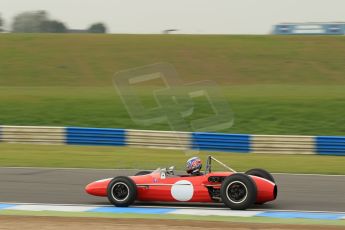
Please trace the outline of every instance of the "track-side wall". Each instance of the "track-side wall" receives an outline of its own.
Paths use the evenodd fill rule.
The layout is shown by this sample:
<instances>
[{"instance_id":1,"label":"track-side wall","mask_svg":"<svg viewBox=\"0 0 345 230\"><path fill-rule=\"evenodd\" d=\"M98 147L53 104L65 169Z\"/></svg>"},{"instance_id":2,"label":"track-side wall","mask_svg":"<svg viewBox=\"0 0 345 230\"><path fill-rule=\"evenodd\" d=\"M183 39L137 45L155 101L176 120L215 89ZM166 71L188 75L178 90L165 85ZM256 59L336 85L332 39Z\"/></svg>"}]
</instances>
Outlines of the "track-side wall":
<instances>
[{"instance_id":1,"label":"track-side wall","mask_svg":"<svg viewBox=\"0 0 345 230\"><path fill-rule=\"evenodd\" d=\"M345 137L341 136L319 136L263 135L230 134L220 133L190 132L161 131L99 128L65 127L18 126L0 126L0 141L10 143L49 144L86 145L115 146L143 147L167 149L201 150L243 153L261 153L284 154L309 154L345 156Z\"/></svg>"}]
</instances>

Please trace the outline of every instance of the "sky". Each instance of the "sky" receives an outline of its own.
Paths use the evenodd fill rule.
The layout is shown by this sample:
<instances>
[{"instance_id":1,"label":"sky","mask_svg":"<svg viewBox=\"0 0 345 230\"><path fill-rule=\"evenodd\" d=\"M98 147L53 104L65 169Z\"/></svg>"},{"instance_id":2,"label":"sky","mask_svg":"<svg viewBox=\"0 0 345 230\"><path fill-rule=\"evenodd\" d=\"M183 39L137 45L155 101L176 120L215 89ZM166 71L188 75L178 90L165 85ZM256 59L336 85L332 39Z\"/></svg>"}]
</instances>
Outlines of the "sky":
<instances>
[{"instance_id":1,"label":"sky","mask_svg":"<svg viewBox=\"0 0 345 230\"><path fill-rule=\"evenodd\" d=\"M345 21L345 0L0 0L0 13L5 20L8 29L14 16L22 11L46 10L52 18L64 22L71 29L85 29L91 24L97 22L104 22L111 33L159 33L167 29L179 29L178 33L193 34L266 34L271 32L272 25L284 22L324 22Z\"/></svg>"}]
</instances>

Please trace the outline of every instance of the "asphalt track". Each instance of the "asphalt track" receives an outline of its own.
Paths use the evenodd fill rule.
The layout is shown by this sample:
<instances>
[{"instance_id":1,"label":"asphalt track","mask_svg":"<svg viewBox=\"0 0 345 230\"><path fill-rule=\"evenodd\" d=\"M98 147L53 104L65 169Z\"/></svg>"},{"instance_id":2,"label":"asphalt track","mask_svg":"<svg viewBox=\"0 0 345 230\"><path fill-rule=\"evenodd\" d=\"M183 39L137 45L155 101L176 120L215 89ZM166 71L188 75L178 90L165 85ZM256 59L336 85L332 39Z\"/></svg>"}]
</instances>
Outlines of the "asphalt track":
<instances>
[{"instance_id":1,"label":"asphalt track","mask_svg":"<svg viewBox=\"0 0 345 230\"><path fill-rule=\"evenodd\" d=\"M0 202L27 203L75 204L105 205L109 204L106 198L89 196L84 191L85 185L94 180L122 175L132 175L138 170L106 170L84 169L59 169L37 168L0 168ZM274 174L278 187L278 197L276 201L266 204L252 207L255 209L280 210L326 211L345 212L345 176L302 175L286 174ZM221 204L214 204L210 206L221 206ZM195 206L205 206L204 204L192 205ZM149 204L156 206L163 205L161 204ZM176 203L170 205L177 206ZM147 204L138 204L141 205L149 205ZM165 206L170 204L163 204Z\"/></svg>"}]
</instances>

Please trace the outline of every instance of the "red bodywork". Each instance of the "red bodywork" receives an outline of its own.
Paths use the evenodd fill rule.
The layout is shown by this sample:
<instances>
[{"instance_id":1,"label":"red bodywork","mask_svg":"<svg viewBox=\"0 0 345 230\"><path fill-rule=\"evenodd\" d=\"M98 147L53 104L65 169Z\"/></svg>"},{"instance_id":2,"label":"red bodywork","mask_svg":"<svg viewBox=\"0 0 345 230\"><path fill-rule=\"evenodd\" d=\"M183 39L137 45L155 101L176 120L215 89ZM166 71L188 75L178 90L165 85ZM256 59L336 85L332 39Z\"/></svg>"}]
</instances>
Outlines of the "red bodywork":
<instances>
[{"instance_id":1,"label":"red bodywork","mask_svg":"<svg viewBox=\"0 0 345 230\"><path fill-rule=\"evenodd\" d=\"M215 202L217 201L210 196L209 188L220 189L221 182L211 182L210 177L224 178L234 173L231 172L214 172L199 176L177 176L162 178L159 172L154 172L150 174L138 176L131 176L130 178L134 181L137 186L137 201L151 201L174 202ZM274 200L277 195L277 186L271 181L255 176L250 176L255 182L257 189L256 203L263 203ZM96 196L100 196L107 197L107 188L112 178L109 178L93 182L87 185L85 189L87 193Z\"/></svg>"}]
</instances>

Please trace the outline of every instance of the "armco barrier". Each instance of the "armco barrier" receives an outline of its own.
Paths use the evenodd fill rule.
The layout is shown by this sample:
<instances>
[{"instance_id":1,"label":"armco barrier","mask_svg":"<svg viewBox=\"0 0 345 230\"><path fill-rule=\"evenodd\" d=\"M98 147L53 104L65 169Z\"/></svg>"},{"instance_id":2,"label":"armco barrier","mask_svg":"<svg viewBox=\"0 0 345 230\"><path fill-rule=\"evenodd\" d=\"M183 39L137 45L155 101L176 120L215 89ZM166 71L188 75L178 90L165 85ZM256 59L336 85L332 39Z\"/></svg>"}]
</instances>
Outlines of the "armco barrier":
<instances>
[{"instance_id":1,"label":"armco barrier","mask_svg":"<svg viewBox=\"0 0 345 230\"><path fill-rule=\"evenodd\" d=\"M273 34L286 35L345 35L345 22L330 22L328 23L285 23L279 24L274 26L273 30Z\"/></svg>"},{"instance_id":2,"label":"armco barrier","mask_svg":"<svg viewBox=\"0 0 345 230\"><path fill-rule=\"evenodd\" d=\"M283 153L292 154L315 154L315 142L313 136L303 136L281 135L252 135L252 142L251 151L257 153L276 153L285 154Z\"/></svg>"},{"instance_id":3,"label":"armco barrier","mask_svg":"<svg viewBox=\"0 0 345 230\"><path fill-rule=\"evenodd\" d=\"M116 146L122 146L126 145L126 137L125 130L121 129L98 128L88 128L70 127L65 128L65 138L66 136L65 142L66 144L83 145L95 145Z\"/></svg>"},{"instance_id":4,"label":"armco barrier","mask_svg":"<svg viewBox=\"0 0 345 230\"><path fill-rule=\"evenodd\" d=\"M335 136L320 136L316 137L316 150L317 154L322 155L340 155L344 156L345 154L345 137Z\"/></svg>"},{"instance_id":5,"label":"armco barrier","mask_svg":"<svg viewBox=\"0 0 345 230\"><path fill-rule=\"evenodd\" d=\"M61 144L65 143L65 127L46 127L24 126L1 126L0 131L0 141L4 142L15 143L27 143L48 144Z\"/></svg>"},{"instance_id":6,"label":"armco barrier","mask_svg":"<svg viewBox=\"0 0 345 230\"><path fill-rule=\"evenodd\" d=\"M46 144L94 145L115 146L144 147L168 149L186 149L230 152L247 153L297 154L309 154L330 155L345 156L345 137L341 136L303 136L281 135L257 135L235 134L216 133L194 132L153 131L147 130L134 130L103 128L60 127L13 126L0 126L0 142L17 143Z\"/></svg>"},{"instance_id":7,"label":"armco barrier","mask_svg":"<svg viewBox=\"0 0 345 230\"><path fill-rule=\"evenodd\" d=\"M142 147L161 148L184 149L189 149L191 142L190 133L184 132L162 131L138 130L126 130L127 141L127 145L129 146Z\"/></svg>"},{"instance_id":8,"label":"armco barrier","mask_svg":"<svg viewBox=\"0 0 345 230\"><path fill-rule=\"evenodd\" d=\"M191 133L192 137L192 149L203 150L212 150L230 152L242 152L246 153L250 152L250 135L234 134L209 133L202 133L194 132L196 133Z\"/></svg>"}]
</instances>

